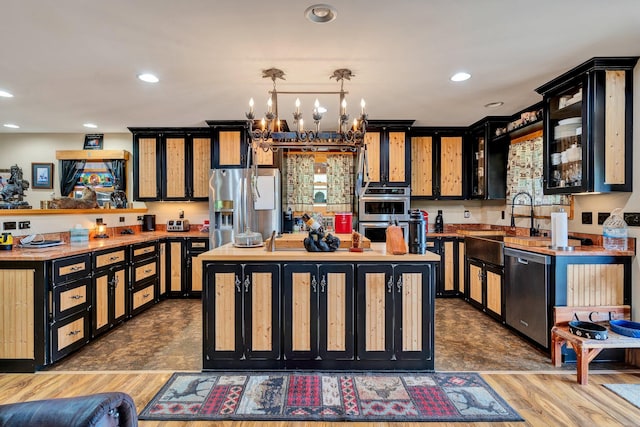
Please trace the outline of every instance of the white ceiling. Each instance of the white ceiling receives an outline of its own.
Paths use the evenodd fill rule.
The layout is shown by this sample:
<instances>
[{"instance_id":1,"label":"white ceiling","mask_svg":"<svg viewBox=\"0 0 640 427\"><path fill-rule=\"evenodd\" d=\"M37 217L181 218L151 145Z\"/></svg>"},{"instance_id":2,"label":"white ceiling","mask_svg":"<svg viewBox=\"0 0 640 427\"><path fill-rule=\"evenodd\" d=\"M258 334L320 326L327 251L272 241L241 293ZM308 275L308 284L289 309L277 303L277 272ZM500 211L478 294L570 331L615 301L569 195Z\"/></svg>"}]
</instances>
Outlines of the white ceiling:
<instances>
[{"instance_id":1,"label":"white ceiling","mask_svg":"<svg viewBox=\"0 0 640 427\"><path fill-rule=\"evenodd\" d=\"M127 126L200 126L210 119L243 120L250 96L256 99L256 114L263 114L271 82L261 77L261 70L275 66L285 71L287 80L278 81L278 91L338 91L339 84L328 78L336 68L350 68L356 76L345 82L352 118L362 97L366 99L370 119L416 119L416 125L468 125L488 115L511 115L542 99L533 89L594 56L640 56L640 0L326 0L339 11L336 21L322 25L305 20L304 11L313 0L242 1L202 0L60 0L54 1L6 0L0 1L0 89L13 93L15 98L0 98L0 123L20 124L18 131L0 126L0 132L127 132ZM280 113L290 120L295 98L280 97ZM135 75L149 70L161 78L155 86L138 81ZM460 69L470 72L473 78L463 83L452 83L448 78ZM306 122L311 122L311 101L302 100ZM488 110L484 104L503 100L503 107ZM81 124L95 122L99 127L92 131ZM336 109L328 104L330 122Z\"/></svg>"}]
</instances>

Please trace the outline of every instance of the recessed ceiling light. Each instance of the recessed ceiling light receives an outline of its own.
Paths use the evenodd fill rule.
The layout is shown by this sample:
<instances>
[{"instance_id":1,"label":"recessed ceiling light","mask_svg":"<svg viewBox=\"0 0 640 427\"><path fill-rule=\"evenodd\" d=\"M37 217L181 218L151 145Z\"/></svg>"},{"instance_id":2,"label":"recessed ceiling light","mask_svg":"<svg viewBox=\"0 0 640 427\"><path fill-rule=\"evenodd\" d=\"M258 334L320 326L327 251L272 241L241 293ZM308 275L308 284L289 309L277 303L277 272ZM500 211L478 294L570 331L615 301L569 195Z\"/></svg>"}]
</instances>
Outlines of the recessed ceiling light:
<instances>
[{"instance_id":1,"label":"recessed ceiling light","mask_svg":"<svg viewBox=\"0 0 640 427\"><path fill-rule=\"evenodd\" d=\"M4 124L4 127L15 129L17 129L21 127L15 124L7 123L8 124Z\"/></svg>"},{"instance_id":2,"label":"recessed ceiling light","mask_svg":"<svg viewBox=\"0 0 640 427\"><path fill-rule=\"evenodd\" d=\"M83 126L87 128L97 128L98 126L96 124L90 123L84 123Z\"/></svg>"},{"instance_id":3,"label":"recessed ceiling light","mask_svg":"<svg viewBox=\"0 0 640 427\"><path fill-rule=\"evenodd\" d=\"M491 102L484 105L485 108L496 108L501 106L504 105L504 102L500 101L495 101L497 102Z\"/></svg>"},{"instance_id":4,"label":"recessed ceiling light","mask_svg":"<svg viewBox=\"0 0 640 427\"><path fill-rule=\"evenodd\" d=\"M11 98L14 96L12 94L6 91L2 90L0 90L0 97L4 97Z\"/></svg>"},{"instance_id":5,"label":"recessed ceiling light","mask_svg":"<svg viewBox=\"0 0 640 427\"><path fill-rule=\"evenodd\" d=\"M139 79L145 82L151 83L155 83L159 82L159 78L154 75L149 73L142 73L137 76L138 78Z\"/></svg>"},{"instance_id":6,"label":"recessed ceiling light","mask_svg":"<svg viewBox=\"0 0 640 427\"><path fill-rule=\"evenodd\" d=\"M316 4L309 7L305 10L305 14L306 18L312 22L317 23L327 23L332 21L336 19L337 15L337 10L333 6L325 4Z\"/></svg>"},{"instance_id":7,"label":"recessed ceiling light","mask_svg":"<svg viewBox=\"0 0 640 427\"><path fill-rule=\"evenodd\" d=\"M472 76L468 73L464 72L459 72L450 77L451 81L458 82L464 81L469 79Z\"/></svg>"}]
</instances>

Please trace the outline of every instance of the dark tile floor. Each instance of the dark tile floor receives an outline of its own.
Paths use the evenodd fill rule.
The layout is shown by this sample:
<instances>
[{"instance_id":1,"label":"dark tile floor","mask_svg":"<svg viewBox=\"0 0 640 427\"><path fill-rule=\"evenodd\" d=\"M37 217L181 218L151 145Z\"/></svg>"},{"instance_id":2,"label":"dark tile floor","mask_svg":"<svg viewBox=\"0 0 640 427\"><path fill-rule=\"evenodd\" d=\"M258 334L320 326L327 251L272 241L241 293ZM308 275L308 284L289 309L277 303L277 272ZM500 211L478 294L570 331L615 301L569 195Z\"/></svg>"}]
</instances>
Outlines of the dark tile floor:
<instances>
[{"instance_id":1,"label":"dark tile floor","mask_svg":"<svg viewBox=\"0 0 640 427\"><path fill-rule=\"evenodd\" d=\"M137 316L129 320L48 368L53 371L110 371L135 370L201 371L202 366L202 318L201 301L197 299L173 299L163 301ZM555 368L551 365L549 355L521 338L509 329L480 312L462 300L454 298L436 299L435 348L435 366L437 371L538 371L575 369L575 364L564 364L562 368Z\"/></svg>"}]
</instances>

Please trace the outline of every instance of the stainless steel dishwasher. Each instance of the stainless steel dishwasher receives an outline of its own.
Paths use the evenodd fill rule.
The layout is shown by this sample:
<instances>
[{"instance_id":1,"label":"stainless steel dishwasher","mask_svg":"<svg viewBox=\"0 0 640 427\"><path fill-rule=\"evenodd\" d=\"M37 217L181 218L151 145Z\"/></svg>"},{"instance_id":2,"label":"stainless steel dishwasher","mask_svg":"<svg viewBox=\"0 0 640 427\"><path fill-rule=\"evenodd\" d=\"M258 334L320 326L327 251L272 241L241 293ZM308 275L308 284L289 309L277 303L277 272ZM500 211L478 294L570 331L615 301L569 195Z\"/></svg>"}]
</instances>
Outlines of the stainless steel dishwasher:
<instances>
[{"instance_id":1,"label":"stainless steel dishwasher","mask_svg":"<svg viewBox=\"0 0 640 427\"><path fill-rule=\"evenodd\" d=\"M549 333L550 327L548 317L549 285L549 265L551 261L550 256L504 247L505 272L505 318L507 324L531 339L549 349Z\"/></svg>"}]
</instances>

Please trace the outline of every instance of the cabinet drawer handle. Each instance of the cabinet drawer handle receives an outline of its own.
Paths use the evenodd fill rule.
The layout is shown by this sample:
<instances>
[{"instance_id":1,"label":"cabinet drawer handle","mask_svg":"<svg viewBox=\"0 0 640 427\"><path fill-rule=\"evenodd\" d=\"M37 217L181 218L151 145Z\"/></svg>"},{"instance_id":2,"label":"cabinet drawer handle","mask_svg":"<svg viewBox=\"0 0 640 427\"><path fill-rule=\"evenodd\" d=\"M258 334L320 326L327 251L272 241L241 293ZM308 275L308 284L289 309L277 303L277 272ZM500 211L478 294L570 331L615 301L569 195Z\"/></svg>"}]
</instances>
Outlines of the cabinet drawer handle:
<instances>
[{"instance_id":1,"label":"cabinet drawer handle","mask_svg":"<svg viewBox=\"0 0 640 427\"><path fill-rule=\"evenodd\" d=\"M80 330L76 330L74 331L70 331L68 334L68 336L74 336L80 333L82 331Z\"/></svg>"},{"instance_id":2,"label":"cabinet drawer handle","mask_svg":"<svg viewBox=\"0 0 640 427\"><path fill-rule=\"evenodd\" d=\"M396 286L397 286L397 292L400 293L402 288L402 276L399 276Z\"/></svg>"},{"instance_id":3,"label":"cabinet drawer handle","mask_svg":"<svg viewBox=\"0 0 640 427\"><path fill-rule=\"evenodd\" d=\"M147 299L151 294L149 293L145 293L147 294L143 294L143 299Z\"/></svg>"},{"instance_id":4,"label":"cabinet drawer handle","mask_svg":"<svg viewBox=\"0 0 640 427\"><path fill-rule=\"evenodd\" d=\"M152 269L148 269L144 270L144 273L150 273L154 270Z\"/></svg>"},{"instance_id":5,"label":"cabinet drawer handle","mask_svg":"<svg viewBox=\"0 0 640 427\"><path fill-rule=\"evenodd\" d=\"M72 295L74 296L70 296L70 299L74 300L78 300L84 297L81 295Z\"/></svg>"},{"instance_id":6,"label":"cabinet drawer handle","mask_svg":"<svg viewBox=\"0 0 640 427\"><path fill-rule=\"evenodd\" d=\"M326 277L327 276L323 275L320 283L321 287L321 293L323 293L325 292L326 282Z\"/></svg>"},{"instance_id":7,"label":"cabinet drawer handle","mask_svg":"<svg viewBox=\"0 0 640 427\"><path fill-rule=\"evenodd\" d=\"M316 293L317 291L317 283L315 275L314 277L313 275L311 284L312 286L313 292Z\"/></svg>"},{"instance_id":8,"label":"cabinet drawer handle","mask_svg":"<svg viewBox=\"0 0 640 427\"><path fill-rule=\"evenodd\" d=\"M84 268L81 266L73 266L69 268L70 273L71 272L74 272L82 270Z\"/></svg>"},{"instance_id":9,"label":"cabinet drawer handle","mask_svg":"<svg viewBox=\"0 0 640 427\"><path fill-rule=\"evenodd\" d=\"M143 248L143 253L146 254L153 251L155 249L151 248L145 248L144 250Z\"/></svg>"},{"instance_id":10,"label":"cabinet drawer handle","mask_svg":"<svg viewBox=\"0 0 640 427\"><path fill-rule=\"evenodd\" d=\"M236 290L239 294L241 291L241 282L237 275L235 277L235 284Z\"/></svg>"},{"instance_id":11,"label":"cabinet drawer handle","mask_svg":"<svg viewBox=\"0 0 640 427\"><path fill-rule=\"evenodd\" d=\"M118 256L111 256L110 258L109 256L109 261L115 261L120 259L120 257Z\"/></svg>"},{"instance_id":12,"label":"cabinet drawer handle","mask_svg":"<svg viewBox=\"0 0 640 427\"><path fill-rule=\"evenodd\" d=\"M392 292L393 286L393 278L391 277L390 276L387 285L387 292L390 293Z\"/></svg>"}]
</instances>

